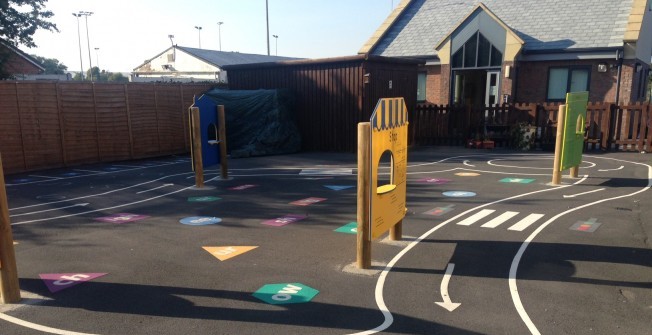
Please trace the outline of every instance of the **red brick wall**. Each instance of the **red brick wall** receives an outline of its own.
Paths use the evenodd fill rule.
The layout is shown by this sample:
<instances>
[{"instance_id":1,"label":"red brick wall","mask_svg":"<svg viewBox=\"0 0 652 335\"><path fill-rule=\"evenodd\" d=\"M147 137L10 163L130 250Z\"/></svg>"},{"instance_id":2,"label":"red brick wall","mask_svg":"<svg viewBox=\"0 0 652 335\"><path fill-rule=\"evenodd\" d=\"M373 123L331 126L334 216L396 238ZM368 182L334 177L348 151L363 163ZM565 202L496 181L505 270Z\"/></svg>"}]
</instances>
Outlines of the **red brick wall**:
<instances>
[{"instance_id":1,"label":"red brick wall","mask_svg":"<svg viewBox=\"0 0 652 335\"><path fill-rule=\"evenodd\" d=\"M591 66L589 90L590 95L589 100L593 102L615 102L616 89L617 85L617 65L615 60L591 60L583 61L579 60L577 61L557 61L535 62L520 62L516 64L516 91L515 102L524 102L539 103L546 102L546 98L548 79L548 71L550 67L559 66ZM622 66L620 100L625 103L631 101L632 93L636 94L636 87L633 76L634 70L632 61L625 61ZM607 72L602 73L597 71L598 63L605 63L608 67Z\"/></svg>"},{"instance_id":2,"label":"red brick wall","mask_svg":"<svg viewBox=\"0 0 652 335\"><path fill-rule=\"evenodd\" d=\"M8 59L2 64L4 72L11 74L38 74L42 71L36 66L30 62L21 57L20 57L15 54L12 54L7 57Z\"/></svg>"},{"instance_id":3,"label":"red brick wall","mask_svg":"<svg viewBox=\"0 0 652 335\"><path fill-rule=\"evenodd\" d=\"M426 81L426 98L428 103L437 104L449 104L450 78L450 65L431 65L426 67L427 74Z\"/></svg>"}]
</instances>

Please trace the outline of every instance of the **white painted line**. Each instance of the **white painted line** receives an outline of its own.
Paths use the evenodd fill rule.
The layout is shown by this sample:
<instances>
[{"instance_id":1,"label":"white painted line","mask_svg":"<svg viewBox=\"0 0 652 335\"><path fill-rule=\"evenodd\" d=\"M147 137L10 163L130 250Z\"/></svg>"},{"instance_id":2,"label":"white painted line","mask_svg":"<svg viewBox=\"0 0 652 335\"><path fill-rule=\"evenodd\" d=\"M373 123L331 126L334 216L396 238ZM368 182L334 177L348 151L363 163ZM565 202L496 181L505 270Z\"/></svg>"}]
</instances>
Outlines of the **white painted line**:
<instances>
[{"instance_id":1,"label":"white painted line","mask_svg":"<svg viewBox=\"0 0 652 335\"><path fill-rule=\"evenodd\" d=\"M90 170L82 169L73 169L73 171L86 172L94 173L99 174L104 174L108 172L103 171Z\"/></svg>"},{"instance_id":2,"label":"white painted line","mask_svg":"<svg viewBox=\"0 0 652 335\"><path fill-rule=\"evenodd\" d=\"M603 159L611 160L639 165L647 166L648 170L648 185L640 190L632 193L615 197L603 199L590 203L585 204L565 211L554 216L537 228L522 244L514 258L511 265L508 279L510 291L514 305L523 322L533 335L539 335L541 334L530 318L522 303L516 282L518 268L523 255L531 242L549 225L562 216L575 211L591 206L605 202L633 196L646 191L652 187L652 166L647 164L622 160L600 157Z\"/></svg>"},{"instance_id":3,"label":"white painted line","mask_svg":"<svg viewBox=\"0 0 652 335\"><path fill-rule=\"evenodd\" d=\"M65 178L59 177L44 176L40 175L28 175L31 177L43 178L50 179L54 179L56 180L63 179ZM22 183L21 185L28 184L26 183ZM41 182L40 180L39 182Z\"/></svg>"},{"instance_id":4,"label":"white painted line","mask_svg":"<svg viewBox=\"0 0 652 335\"><path fill-rule=\"evenodd\" d=\"M464 220L457 223L457 225L469 226L481 219L495 212L495 210L485 209L484 209L479 212L469 217Z\"/></svg>"},{"instance_id":5,"label":"white painted line","mask_svg":"<svg viewBox=\"0 0 652 335\"><path fill-rule=\"evenodd\" d=\"M49 327L22 320L8 315L0 312L0 319L13 323L20 326L36 330L43 332L54 334L65 335L94 335L87 333L82 333L70 331L54 328Z\"/></svg>"},{"instance_id":6,"label":"white painted line","mask_svg":"<svg viewBox=\"0 0 652 335\"><path fill-rule=\"evenodd\" d=\"M449 263L445 274L443 278L440 286L440 290L442 297L443 302L434 302L438 305L451 312L461 305L461 303L453 303L449 295L448 291L448 287L450 279L451 279L455 264Z\"/></svg>"},{"instance_id":7,"label":"white painted line","mask_svg":"<svg viewBox=\"0 0 652 335\"><path fill-rule=\"evenodd\" d=\"M524 230L544 216L544 214L531 214L526 217L512 226L508 228L508 230L517 231L522 231Z\"/></svg>"},{"instance_id":8,"label":"white painted line","mask_svg":"<svg viewBox=\"0 0 652 335\"><path fill-rule=\"evenodd\" d=\"M475 165L471 165L469 162L469 160L465 160L464 159L463 164L470 167L475 167Z\"/></svg>"},{"instance_id":9,"label":"white painted line","mask_svg":"<svg viewBox=\"0 0 652 335\"><path fill-rule=\"evenodd\" d=\"M623 169L624 167L622 164L619 168L613 169L599 169L598 171L602 172L611 171L615 171Z\"/></svg>"},{"instance_id":10,"label":"white painted line","mask_svg":"<svg viewBox=\"0 0 652 335\"><path fill-rule=\"evenodd\" d=\"M385 304L383 294L384 286L387 276L392 270L395 264L406 254L420 242L441 228L454 221L478 209L490 206L499 203L508 201L535 194L571 187L573 185L563 185L552 188L535 191L522 194L502 199L474 207L459 214L439 224L423 234L401 251L388 263L379 276L375 289L375 297L378 308L385 320L378 326L372 329L355 333L349 335L369 335L384 331L392 325L393 321L393 316ZM588 176L584 176L578 183L584 182Z\"/></svg>"},{"instance_id":11,"label":"white painted line","mask_svg":"<svg viewBox=\"0 0 652 335\"><path fill-rule=\"evenodd\" d=\"M564 198L573 198L582 195L593 193L605 190L605 188L600 188L602 189L598 189L585 192L575 194L571 195L563 195Z\"/></svg>"},{"instance_id":12,"label":"white painted line","mask_svg":"<svg viewBox=\"0 0 652 335\"><path fill-rule=\"evenodd\" d=\"M111 164L111 166L115 167L132 168L132 169L135 168L141 168L144 166L139 166L125 165L115 164Z\"/></svg>"},{"instance_id":13,"label":"white painted line","mask_svg":"<svg viewBox=\"0 0 652 335\"><path fill-rule=\"evenodd\" d=\"M330 169L305 169L301 170L299 174L302 175L351 175L353 174L352 169L332 168Z\"/></svg>"},{"instance_id":14,"label":"white painted line","mask_svg":"<svg viewBox=\"0 0 652 335\"><path fill-rule=\"evenodd\" d=\"M491 220L481 226L481 227L488 228L494 228L505 222L515 216L519 214L519 212L507 211L506 212Z\"/></svg>"},{"instance_id":15,"label":"white painted line","mask_svg":"<svg viewBox=\"0 0 652 335\"><path fill-rule=\"evenodd\" d=\"M60 210L69 208L78 207L83 207L89 205L89 203L78 203L80 204L76 204L68 206L50 209L32 212L19 214L10 215L10 217L15 217L29 215L37 214L45 212Z\"/></svg>"},{"instance_id":16,"label":"white painted line","mask_svg":"<svg viewBox=\"0 0 652 335\"><path fill-rule=\"evenodd\" d=\"M135 194L140 194L151 191L162 188L170 186L171 186L175 185L171 183L167 184L165 184L161 186L146 190L138 192Z\"/></svg>"}]
</instances>

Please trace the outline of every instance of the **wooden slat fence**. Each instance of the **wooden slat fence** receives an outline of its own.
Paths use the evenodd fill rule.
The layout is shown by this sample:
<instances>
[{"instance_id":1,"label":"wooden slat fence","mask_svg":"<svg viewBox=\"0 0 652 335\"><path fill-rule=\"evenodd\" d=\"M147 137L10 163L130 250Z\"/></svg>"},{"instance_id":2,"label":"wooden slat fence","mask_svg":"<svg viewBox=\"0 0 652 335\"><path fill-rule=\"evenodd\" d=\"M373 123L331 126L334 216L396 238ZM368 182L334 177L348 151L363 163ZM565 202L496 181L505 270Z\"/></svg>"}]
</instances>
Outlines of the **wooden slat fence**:
<instances>
[{"instance_id":1,"label":"wooden slat fence","mask_svg":"<svg viewBox=\"0 0 652 335\"><path fill-rule=\"evenodd\" d=\"M189 148L186 114L194 96L208 90L212 86L205 84L159 84L137 83L122 84L104 83L54 82L0 82L0 152L3 158L5 174L99 162L106 162L142 158L187 152Z\"/></svg>"},{"instance_id":2,"label":"wooden slat fence","mask_svg":"<svg viewBox=\"0 0 652 335\"><path fill-rule=\"evenodd\" d=\"M462 145L466 140L481 136L495 140L497 146L510 146L510 128L520 123L524 123L536 127L535 147L547 150L554 150L559 103L555 104L523 104L471 109L459 106L420 104L414 111L410 111L410 145ZM589 103L587 108L585 150L616 151L652 151L652 108L649 103L638 103L620 106L602 103Z\"/></svg>"}]
</instances>

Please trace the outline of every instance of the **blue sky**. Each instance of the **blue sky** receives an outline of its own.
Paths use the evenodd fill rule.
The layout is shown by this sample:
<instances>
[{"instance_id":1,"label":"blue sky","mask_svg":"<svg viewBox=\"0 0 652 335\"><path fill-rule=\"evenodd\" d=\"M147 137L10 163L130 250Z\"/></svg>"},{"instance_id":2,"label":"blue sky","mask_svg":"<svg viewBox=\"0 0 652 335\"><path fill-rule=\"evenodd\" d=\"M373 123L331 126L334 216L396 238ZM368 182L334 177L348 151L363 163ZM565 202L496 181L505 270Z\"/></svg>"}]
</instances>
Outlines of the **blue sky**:
<instances>
[{"instance_id":1,"label":"blue sky","mask_svg":"<svg viewBox=\"0 0 652 335\"><path fill-rule=\"evenodd\" d=\"M267 54L265 7L265 0L112 0L48 0L47 8L55 13L53 20L61 32L38 31L34 38L38 48L21 48L26 52L49 58L56 58L72 71L80 71L77 19L71 14L81 11L95 12L88 19L88 24L92 64L113 72L127 72L171 46L168 35L175 35L174 43L181 46L198 47L199 41L198 31L194 26L201 26L201 45L203 49L219 50L218 27L217 22L224 22L221 28L222 51ZM278 35L278 56L319 58L354 55L390 13L392 6L398 5L399 0L269 0L269 23L270 35ZM89 59L84 16L80 21L83 68L88 69ZM276 54L275 38L270 36L270 50L272 55Z\"/></svg>"}]
</instances>

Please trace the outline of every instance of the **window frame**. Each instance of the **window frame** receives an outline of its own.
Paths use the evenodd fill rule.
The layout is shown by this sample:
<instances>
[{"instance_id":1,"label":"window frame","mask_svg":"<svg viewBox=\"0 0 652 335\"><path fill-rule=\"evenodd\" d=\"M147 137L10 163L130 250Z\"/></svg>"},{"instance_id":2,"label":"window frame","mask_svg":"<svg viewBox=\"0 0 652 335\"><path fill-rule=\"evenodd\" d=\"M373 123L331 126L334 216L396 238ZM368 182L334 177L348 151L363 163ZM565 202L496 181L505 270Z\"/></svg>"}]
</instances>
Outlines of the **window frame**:
<instances>
[{"instance_id":1,"label":"window frame","mask_svg":"<svg viewBox=\"0 0 652 335\"><path fill-rule=\"evenodd\" d=\"M417 74L417 103L423 103L427 101L427 79L428 75L426 71L419 71ZM419 76L423 76L424 79L423 84L423 90L424 88L423 95L423 100L419 100L419 88L420 90L419 83Z\"/></svg>"},{"instance_id":2,"label":"window frame","mask_svg":"<svg viewBox=\"0 0 652 335\"><path fill-rule=\"evenodd\" d=\"M553 99L549 98L550 79L551 71L555 69L567 69L568 73L566 80L566 94L570 92L570 90L572 79L572 74L574 70L586 70L588 75L587 76L587 91L591 92L590 91L592 69L591 65L572 65L568 66L552 66L548 67L546 83L545 102L564 102L566 97L559 99Z\"/></svg>"}]
</instances>

